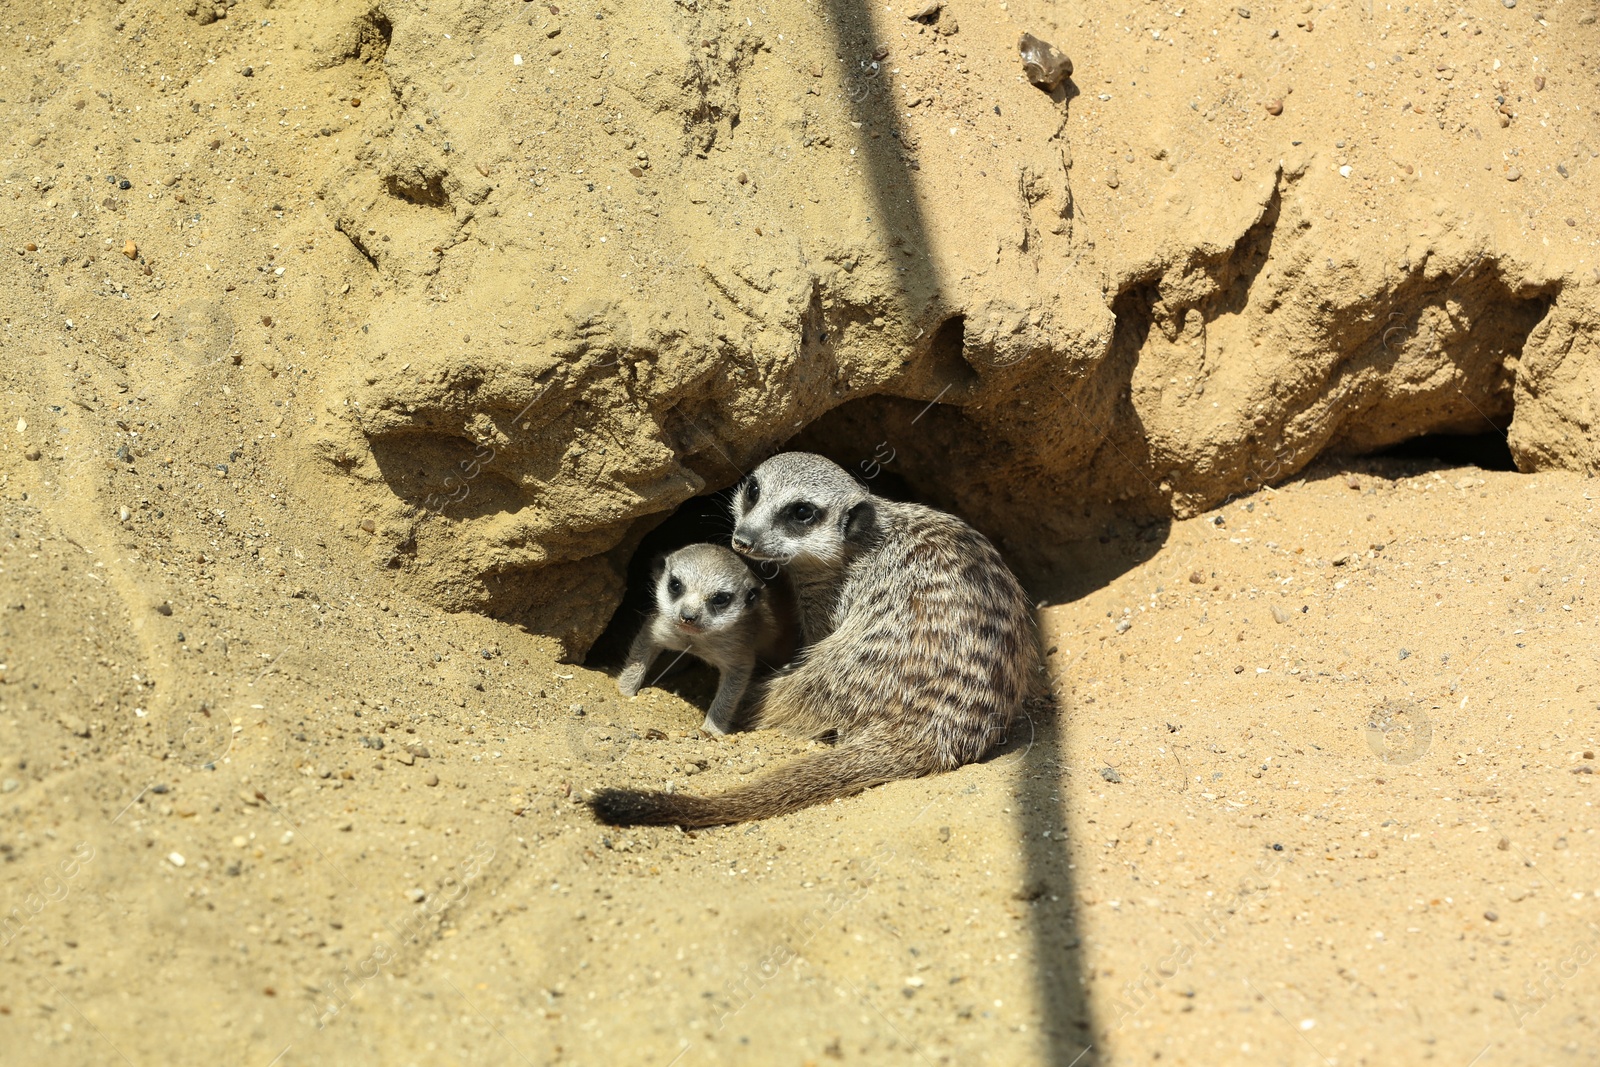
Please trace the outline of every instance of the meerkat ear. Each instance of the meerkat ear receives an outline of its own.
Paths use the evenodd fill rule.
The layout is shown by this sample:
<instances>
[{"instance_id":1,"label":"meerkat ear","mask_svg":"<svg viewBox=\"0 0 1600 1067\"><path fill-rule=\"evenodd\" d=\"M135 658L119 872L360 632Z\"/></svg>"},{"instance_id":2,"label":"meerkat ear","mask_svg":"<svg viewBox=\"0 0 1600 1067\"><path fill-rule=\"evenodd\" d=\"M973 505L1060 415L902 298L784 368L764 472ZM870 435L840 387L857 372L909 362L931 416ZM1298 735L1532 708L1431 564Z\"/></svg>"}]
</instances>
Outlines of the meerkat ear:
<instances>
[{"instance_id":1,"label":"meerkat ear","mask_svg":"<svg viewBox=\"0 0 1600 1067\"><path fill-rule=\"evenodd\" d=\"M876 510L871 500L864 500L851 507L845 514L841 529L845 541L858 543L870 534L876 523Z\"/></svg>"},{"instance_id":2,"label":"meerkat ear","mask_svg":"<svg viewBox=\"0 0 1600 1067\"><path fill-rule=\"evenodd\" d=\"M656 555L651 562L649 574L652 584L659 582L666 568L667 558L667 554L662 554Z\"/></svg>"}]
</instances>

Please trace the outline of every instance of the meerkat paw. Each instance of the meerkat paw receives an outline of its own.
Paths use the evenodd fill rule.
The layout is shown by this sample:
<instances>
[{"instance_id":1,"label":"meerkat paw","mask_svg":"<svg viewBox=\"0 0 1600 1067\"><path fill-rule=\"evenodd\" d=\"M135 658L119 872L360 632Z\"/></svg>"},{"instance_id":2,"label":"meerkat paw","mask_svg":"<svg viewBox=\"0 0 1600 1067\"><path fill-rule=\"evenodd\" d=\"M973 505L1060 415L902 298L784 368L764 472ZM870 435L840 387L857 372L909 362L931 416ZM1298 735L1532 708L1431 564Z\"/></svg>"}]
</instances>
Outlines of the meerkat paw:
<instances>
[{"instance_id":1,"label":"meerkat paw","mask_svg":"<svg viewBox=\"0 0 1600 1067\"><path fill-rule=\"evenodd\" d=\"M726 736L730 731L724 728L714 721L710 715L707 715L700 727L702 732L714 737Z\"/></svg>"},{"instance_id":2,"label":"meerkat paw","mask_svg":"<svg viewBox=\"0 0 1600 1067\"><path fill-rule=\"evenodd\" d=\"M618 687L621 694L628 697L636 696L642 687L645 671L643 666L627 668L620 676L618 680Z\"/></svg>"}]
</instances>

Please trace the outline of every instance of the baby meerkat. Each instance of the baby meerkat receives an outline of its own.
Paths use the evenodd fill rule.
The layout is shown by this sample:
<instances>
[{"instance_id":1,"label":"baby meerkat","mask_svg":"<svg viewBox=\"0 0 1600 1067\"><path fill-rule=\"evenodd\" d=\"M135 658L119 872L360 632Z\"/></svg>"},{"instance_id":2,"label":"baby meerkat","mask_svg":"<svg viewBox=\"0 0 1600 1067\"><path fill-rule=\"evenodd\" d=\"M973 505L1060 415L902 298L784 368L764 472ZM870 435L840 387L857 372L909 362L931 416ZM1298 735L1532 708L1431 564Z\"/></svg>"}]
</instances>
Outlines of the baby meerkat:
<instances>
[{"instance_id":1,"label":"baby meerkat","mask_svg":"<svg viewBox=\"0 0 1600 1067\"><path fill-rule=\"evenodd\" d=\"M980 758L1002 741L1037 675L1038 656L1030 602L992 544L965 522L929 507L877 498L823 456L784 452L762 463L739 487L734 504L734 548L751 559L780 563L793 579L805 646L796 664L767 683L755 715L756 727L781 727L816 738L835 734L836 746L790 763L754 782L711 797L621 789L603 789L590 802L599 820L615 824L673 824L696 827L771 817L893 780L950 770Z\"/></svg>"},{"instance_id":2,"label":"baby meerkat","mask_svg":"<svg viewBox=\"0 0 1600 1067\"><path fill-rule=\"evenodd\" d=\"M684 547L657 561L654 570L655 609L632 644L618 687L625 696L636 696L653 661L663 649L689 653L719 669L720 683L702 728L717 735L728 732L757 667L779 668L792 657L796 638L792 608L783 583L765 584L731 549L710 543Z\"/></svg>"}]
</instances>

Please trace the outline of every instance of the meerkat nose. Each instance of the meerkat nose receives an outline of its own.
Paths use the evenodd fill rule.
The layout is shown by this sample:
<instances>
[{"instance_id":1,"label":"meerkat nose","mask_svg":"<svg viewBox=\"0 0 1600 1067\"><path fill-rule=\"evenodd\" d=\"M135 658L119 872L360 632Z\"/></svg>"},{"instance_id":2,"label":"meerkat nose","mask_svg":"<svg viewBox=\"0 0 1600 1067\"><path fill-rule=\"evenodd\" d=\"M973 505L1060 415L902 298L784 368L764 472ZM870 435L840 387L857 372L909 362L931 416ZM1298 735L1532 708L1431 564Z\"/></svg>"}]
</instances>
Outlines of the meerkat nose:
<instances>
[{"instance_id":1,"label":"meerkat nose","mask_svg":"<svg viewBox=\"0 0 1600 1067\"><path fill-rule=\"evenodd\" d=\"M682 621L692 623L697 621L699 616L698 612L693 613L685 611L680 612L680 617Z\"/></svg>"},{"instance_id":2,"label":"meerkat nose","mask_svg":"<svg viewBox=\"0 0 1600 1067\"><path fill-rule=\"evenodd\" d=\"M748 551L752 546L752 541L747 537L735 531L731 538L731 543L733 548L738 551Z\"/></svg>"}]
</instances>

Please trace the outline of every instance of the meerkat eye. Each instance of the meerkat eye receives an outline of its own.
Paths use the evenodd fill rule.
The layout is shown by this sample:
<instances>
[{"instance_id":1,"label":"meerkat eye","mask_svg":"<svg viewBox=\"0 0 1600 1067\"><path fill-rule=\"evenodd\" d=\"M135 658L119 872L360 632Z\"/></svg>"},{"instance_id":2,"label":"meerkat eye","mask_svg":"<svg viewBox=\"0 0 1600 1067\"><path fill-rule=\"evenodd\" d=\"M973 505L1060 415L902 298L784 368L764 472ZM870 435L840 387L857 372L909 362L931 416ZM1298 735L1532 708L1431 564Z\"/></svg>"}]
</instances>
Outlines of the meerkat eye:
<instances>
[{"instance_id":1,"label":"meerkat eye","mask_svg":"<svg viewBox=\"0 0 1600 1067\"><path fill-rule=\"evenodd\" d=\"M760 494L759 485L753 477L746 480L744 491L744 500L746 507L751 507L755 505L759 499Z\"/></svg>"},{"instance_id":2,"label":"meerkat eye","mask_svg":"<svg viewBox=\"0 0 1600 1067\"><path fill-rule=\"evenodd\" d=\"M789 514L794 521L807 525L811 524L818 518L819 510L811 504L806 502L797 502L790 507Z\"/></svg>"},{"instance_id":3,"label":"meerkat eye","mask_svg":"<svg viewBox=\"0 0 1600 1067\"><path fill-rule=\"evenodd\" d=\"M684 590L683 583L676 577L670 577L667 586L669 594L676 597L682 594Z\"/></svg>"},{"instance_id":4,"label":"meerkat eye","mask_svg":"<svg viewBox=\"0 0 1600 1067\"><path fill-rule=\"evenodd\" d=\"M718 608L726 606L732 599L732 594L726 591L720 591L708 599L708 603L712 606Z\"/></svg>"}]
</instances>

